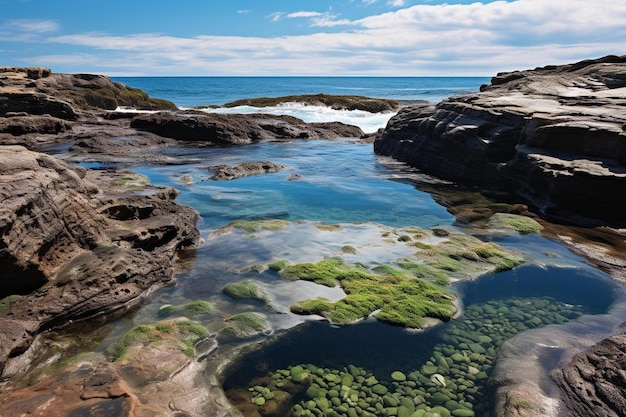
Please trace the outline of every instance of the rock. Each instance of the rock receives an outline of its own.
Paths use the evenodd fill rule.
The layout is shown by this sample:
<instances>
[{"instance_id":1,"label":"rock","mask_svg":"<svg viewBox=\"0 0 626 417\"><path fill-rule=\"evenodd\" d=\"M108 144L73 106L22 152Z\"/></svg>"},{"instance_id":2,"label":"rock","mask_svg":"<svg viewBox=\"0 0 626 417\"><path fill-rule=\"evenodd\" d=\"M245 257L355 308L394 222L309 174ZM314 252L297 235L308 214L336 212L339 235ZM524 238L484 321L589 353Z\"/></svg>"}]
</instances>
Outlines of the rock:
<instances>
[{"instance_id":1,"label":"rock","mask_svg":"<svg viewBox=\"0 0 626 417\"><path fill-rule=\"evenodd\" d=\"M97 417L130 417L134 416L139 403L137 398L122 379L111 363L96 363L68 367L57 375L32 386L8 393L4 393L0 399L0 414L4 416L33 415L52 415L62 417L67 417L79 415L87 415Z\"/></svg>"},{"instance_id":2,"label":"rock","mask_svg":"<svg viewBox=\"0 0 626 417\"><path fill-rule=\"evenodd\" d=\"M392 380L397 382L401 382L406 381L407 378L405 374L400 371L394 371L391 375Z\"/></svg>"},{"instance_id":3,"label":"rock","mask_svg":"<svg viewBox=\"0 0 626 417\"><path fill-rule=\"evenodd\" d=\"M604 339L590 349L576 355L568 364L552 372L552 376L563 392L563 399L567 407L579 417L592 416L618 417L626 415L626 333Z\"/></svg>"},{"instance_id":4,"label":"rock","mask_svg":"<svg viewBox=\"0 0 626 417\"><path fill-rule=\"evenodd\" d=\"M228 165L222 165L207 167L207 169L213 171L214 173L210 180L231 180L249 176L271 173L277 173L288 168L284 165L275 163L268 161L261 162L244 162L230 166Z\"/></svg>"},{"instance_id":5,"label":"rock","mask_svg":"<svg viewBox=\"0 0 626 417\"><path fill-rule=\"evenodd\" d=\"M449 180L512 190L542 215L553 220L584 225L606 224L620 226L626 225L624 215L626 201L618 190L624 189L626 178L626 56L608 56L603 58L565 65L498 75L478 93L453 97L433 106L423 104L402 109L389 122L384 132L374 143L375 152L407 162L425 173Z\"/></svg>"},{"instance_id":6,"label":"rock","mask_svg":"<svg viewBox=\"0 0 626 417\"><path fill-rule=\"evenodd\" d=\"M248 144L268 140L315 139L333 139L345 137L359 137L364 134L360 128L338 122L324 123L307 123L292 116L277 116L265 114L216 114L192 111L175 114L163 112L136 116L131 123L131 127L163 136L184 141L199 141L217 144Z\"/></svg>"},{"instance_id":7,"label":"rock","mask_svg":"<svg viewBox=\"0 0 626 417\"><path fill-rule=\"evenodd\" d=\"M20 146L1 146L0 151L0 227L0 267L4 272L0 281L0 299L10 296L19 297L19 302L11 303L0 312L0 372L4 371L4 377L20 371L19 357L29 346L37 332L72 321L127 308L140 301L143 296L157 289L173 283L172 262L178 250L195 244L199 237L195 226L198 216L194 210L177 205L174 201L177 194L173 189L143 187L142 193L136 193L134 188L126 188L112 172L106 177L109 183L83 169L74 168L50 156L29 151ZM8 371L3 367L10 357L13 364Z\"/></svg>"},{"instance_id":8,"label":"rock","mask_svg":"<svg viewBox=\"0 0 626 417\"><path fill-rule=\"evenodd\" d=\"M399 104L396 100L387 99L373 98L361 96L327 95L329 94L316 94L314 95L303 95L276 97L270 98L266 97L246 99L239 100L225 104L224 107L250 106L259 107L275 106L287 103L299 103L309 105L326 106L338 110L360 110L373 113L384 112L389 112L397 110Z\"/></svg>"},{"instance_id":9,"label":"rock","mask_svg":"<svg viewBox=\"0 0 626 417\"><path fill-rule=\"evenodd\" d=\"M69 120L76 120L78 115L74 108L68 102L46 94L34 92L29 93L23 92L3 92L0 98L0 116L4 116L8 113L13 112L26 112L32 115L49 115L60 119Z\"/></svg>"},{"instance_id":10,"label":"rock","mask_svg":"<svg viewBox=\"0 0 626 417\"><path fill-rule=\"evenodd\" d=\"M69 123L65 120L45 114L41 116L20 116L0 118L0 133L6 133L14 136L18 136L26 134L56 134L68 131L71 127ZM3 144L8 144L6 140Z\"/></svg>"}]
</instances>

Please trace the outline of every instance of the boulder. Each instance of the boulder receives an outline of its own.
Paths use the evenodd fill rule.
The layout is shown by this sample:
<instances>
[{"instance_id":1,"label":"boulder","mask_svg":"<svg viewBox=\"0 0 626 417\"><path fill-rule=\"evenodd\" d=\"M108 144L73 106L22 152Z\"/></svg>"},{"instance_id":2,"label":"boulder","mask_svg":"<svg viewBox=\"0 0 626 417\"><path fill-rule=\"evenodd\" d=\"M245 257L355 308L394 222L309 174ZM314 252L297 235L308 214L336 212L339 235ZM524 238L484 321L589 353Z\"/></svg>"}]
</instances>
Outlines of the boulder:
<instances>
[{"instance_id":1,"label":"boulder","mask_svg":"<svg viewBox=\"0 0 626 417\"><path fill-rule=\"evenodd\" d=\"M131 127L166 137L184 141L200 141L223 145L235 145L248 144L268 140L315 139L335 139L345 137L360 137L364 134L360 128L338 122L328 123L307 123L297 118L289 116L279 116L264 114L223 114L205 113L197 111L190 111L179 113L162 112L151 114L143 114L135 117L131 123Z\"/></svg>"},{"instance_id":2,"label":"boulder","mask_svg":"<svg viewBox=\"0 0 626 417\"><path fill-rule=\"evenodd\" d=\"M50 156L29 151L20 146L1 146L0 154L0 267L3 271L0 284L0 374L5 377L20 371L19 355L27 350L38 332L62 324L100 314L105 315L131 306L153 291L174 283L172 263L178 250L195 244L199 237L195 224L199 216L193 209L177 205L174 201L177 193L174 189L149 187L141 178L135 182L130 173L95 173L71 166Z\"/></svg>"},{"instance_id":3,"label":"boulder","mask_svg":"<svg viewBox=\"0 0 626 417\"><path fill-rule=\"evenodd\" d=\"M572 224L625 226L626 201L620 193L626 184L626 57L608 56L600 59L584 61L574 64L499 74L478 93L449 98L434 106L422 104L401 109L389 122L383 133L375 140L374 149L378 154L391 156L418 168L425 173L449 180L511 190L542 215L550 219Z\"/></svg>"}]
</instances>

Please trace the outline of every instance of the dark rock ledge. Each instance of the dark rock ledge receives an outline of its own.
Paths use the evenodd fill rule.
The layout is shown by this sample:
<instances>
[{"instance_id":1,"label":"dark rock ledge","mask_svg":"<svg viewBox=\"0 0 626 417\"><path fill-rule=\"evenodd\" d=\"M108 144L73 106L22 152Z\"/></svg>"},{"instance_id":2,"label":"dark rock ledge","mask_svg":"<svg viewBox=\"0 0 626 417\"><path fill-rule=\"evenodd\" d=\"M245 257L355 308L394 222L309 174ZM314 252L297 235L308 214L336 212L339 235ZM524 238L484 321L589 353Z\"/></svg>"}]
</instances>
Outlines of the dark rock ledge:
<instances>
[{"instance_id":1,"label":"dark rock ledge","mask_svg":"<svg viewBox=\"0 0 626 417\"><path fill-rule=\"evenodd\" d=\"M20 370L20 356L27 350L39 332L69 322L128 308L157 289L174 284L173 261L178 250L195 245L200 237L195 225L199 215L191 208L177 205L174 200L178 193L172 188L154 188L147 185L145 179L132 173L113 173L99 174L70 166L50 156L30 151L20 146L0 146L0 271L0 373L4 380Z\"/></svg>"},{"instance_id":2,"label":"dark rock ledge","mask_svg":"<svg viewBox=\"0 0 626 417\"><path fill-rule=\"evenodd\" d=\"M388 124L382 135L375 141L374 148L378 154L392 156L434 176L454 181L509 189L547 219L586 226L607 225L626 227L626 200L622 197L626 186L626 56L608 56L603 58L568 65L547 67L499 74L478 93L450 98L434 106L426 105L403 108Z\"/></svg>"}]
</instances>

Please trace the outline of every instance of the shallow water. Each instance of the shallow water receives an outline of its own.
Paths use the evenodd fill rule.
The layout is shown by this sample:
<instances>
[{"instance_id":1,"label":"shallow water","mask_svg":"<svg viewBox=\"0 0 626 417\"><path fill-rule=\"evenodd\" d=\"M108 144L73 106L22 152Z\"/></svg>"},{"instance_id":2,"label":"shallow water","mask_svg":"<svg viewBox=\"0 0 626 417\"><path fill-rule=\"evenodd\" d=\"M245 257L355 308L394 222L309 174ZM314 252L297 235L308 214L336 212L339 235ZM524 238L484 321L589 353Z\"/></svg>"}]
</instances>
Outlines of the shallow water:
<instances>
[{"instance_id":1,"label":"shallow water","mask_svg":"<svg viewBox=\"0 0 626 417\"><path fill-rule=\"evenodd\" d=\"M356 366L386 385L389 390L429 392L434 387L394 385L389 375L396 369L413 376L417 386L422 367L440 357L442 351L463 353L463 347L449 336L470 333L475 336L498 320L503 319L499 337L484 345L490 355L471 365L479 372L490 372L498 348L506 339L523 330L573 319L582 314L604 313L611 302L613 289L606 285L606 275L594 270L560 244L537 235L485 234L485 238L520 253L530 265L509 272L486 276L476 282L456 284L455 289L461 296L466 313L449 323L420 333L410 332L371 320L353 326L341 327L332 326L315 316L296 316L289 311L289 306L299 300L321 296L336 301L345 295L340 288L329 288L306 282L287 282L264 265L284 259L292 263L315 262L327 257L340 257L346 262L371 268L379 264L392 264L415 250L390 238L400 228L411 227L456 229L454 218L428 194L413 186L414 173L375 155L371 146L348 140L333 141L295 141L288 143L263 143L241 147L167 148L160 152L177 164L129 166L155 184L173 186L180 191L178 202L194 207L201 215L199 227L203 241L190 260L190 268L177 277L178 285L157 293L133 315L113 324L109 334L96 350L107 351L124 332L134 325L159 321L163 305L179 305L196 300L207 300L215 306L215 312L199 321L212 332L218 332L224 325L224 317L243 312L258 312L265 315L273 330L296 328L275 343L241 360L233 369L226 383L228 388L247 386L256 377L300 364L308 364L343 373L348 365ZM266 160L287 165L289 170L228 181L211 181L208 166ZM249 279L265 292L274 309L269 311L265 303L248 300L234 300L221 293L224 285ZM280 219L290 224L282 230L248 232L238 229L221 229L232 221L241 220ZM550 304L558 309L540 321L501 314L497 318L480 313L490 309L489 303L503 310L547 311ZM454 394L489 414L491 391L483 380L472 387L471 397ZM464 385L457 380L466 381L467 366L449 375L439 371L451 384ZM110 167L110 163L83 162L89 168ZM355 249L354 253L342 251L346 246Z\"/></svg>"}]
</instances>

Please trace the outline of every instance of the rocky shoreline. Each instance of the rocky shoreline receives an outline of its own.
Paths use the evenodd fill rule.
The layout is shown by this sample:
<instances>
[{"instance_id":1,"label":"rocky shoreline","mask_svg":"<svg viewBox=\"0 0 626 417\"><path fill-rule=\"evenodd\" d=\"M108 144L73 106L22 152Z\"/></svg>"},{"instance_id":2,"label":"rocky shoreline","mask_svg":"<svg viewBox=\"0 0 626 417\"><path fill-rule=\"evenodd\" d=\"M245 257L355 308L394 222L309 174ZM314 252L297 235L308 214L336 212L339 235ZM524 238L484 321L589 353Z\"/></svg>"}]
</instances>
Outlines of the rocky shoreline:
<instances>
[{"instance_id":1,"label":"rocky shoreline","mask_svg":"<svg viewBox=\"0 0 626 417\"><path fill-rule=\"evenodd\" d=\"M0 284L0 376L5 384L20 375L47 342L44 332L59 326L99 316L108 317L132 308L158 289L175 283L174 273L178 255L198 245L197 212L176 203L176 190L150 186L145 178L128 171L82 169L39 151L54 145L67 146L73 154L168 163L153 151L179 142L189 146L242 145L259 142L351 137L369 140L359 128L339 123L306 123L288 116L207 114L199 111L178 111L173 103L154 98L102 76L55 74L44 68L0 68L0 231L0 265L6 273ZM402 160L426 173L457 182L510 190L540 216L555 221L578 225L579 229L561 229L555 224L545 232L565 241L618 280L624 280L625 202L620 192L626 182L626 57L609 57L579 63L497 75L480 93L451 98L435 106L421 104L402 108L375 140L375 152ZM9 412L29 413L46 408L62 414L70 404L75 410L94 409L102 414L133 416L140 404L156 413L166 410L191 416L236 414L220 390L218 378L226 363L238 353L237 348L202 377L203 365L182 353L201 331L184 321L171 320L142 331L173 335L171 342L181 353L148 345L135 358L111 364L103 360L74 366L28 389L7 392L0 399L0 415ZM578 416L590 415L584 404L597 402L608 410L624 411L623 404L610 398L623 392L619 381L606 384L623 365L623 337L616 334L553 373L562 390L565 403ZM285 169L268 161L234 166L211 167L219 180ZM498 415L535 415L514 401L503 404ZM365 101L365 107L393 110L398 103ZM138 395L123 380L137 379L139 374L145 386ZM152 111L143 115L115 110L122 106ZM195 347L197 355L209 355L213 346ZM514 388L500 394L512 398L520 394ZM65 393L53 400L47 393L52 389ZM81 401L70 400L79 385ZM352 96L344 107L359 105ZM151 393L167 391L161 400ZM328 97L312 97L327 105ZM145 367L156 368L150 378Z\"/></svg>"}]
</instances>

